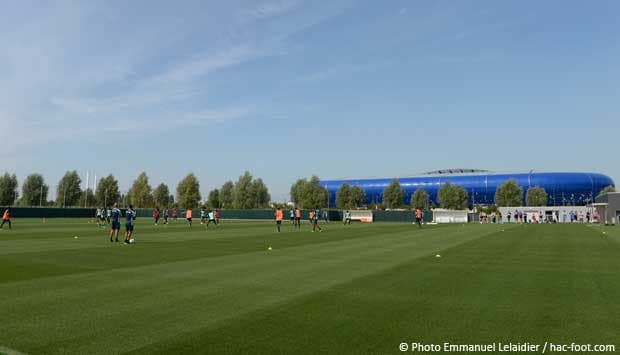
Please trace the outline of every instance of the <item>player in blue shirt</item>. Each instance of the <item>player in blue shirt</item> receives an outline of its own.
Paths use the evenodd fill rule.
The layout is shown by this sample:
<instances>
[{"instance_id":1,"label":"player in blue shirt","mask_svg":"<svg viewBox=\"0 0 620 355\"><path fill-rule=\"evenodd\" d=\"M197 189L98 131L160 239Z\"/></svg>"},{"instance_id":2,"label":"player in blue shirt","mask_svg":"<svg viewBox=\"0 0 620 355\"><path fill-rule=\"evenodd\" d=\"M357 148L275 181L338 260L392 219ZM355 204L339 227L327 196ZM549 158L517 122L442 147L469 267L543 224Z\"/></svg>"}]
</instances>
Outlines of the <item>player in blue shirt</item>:
<instances>
[{"instance_id":1,"label":"player in blue shirt","mask_svg":"<svg viewBox=\"0 0 620 355\"><path fill-rule=\"evenodd\" d=\"M130 244L130 240L133 234L134 226L134 221L136 217L136 213L133 209L133 205L129 205L129 207L125 213L125 225L126 229L125 238L125 244Z\"/></svg>"},{"instance_id":2,"label":"player in blue shirt","mask_svg":"<svg viewBox=\"0 0 620 355\"><path fill-rule=\"evenodd\" d=\"M120 223L121 211L117 208L117 204L115 203L112 210L110 211L111 223L111 229L109 234L110 240L110 242L113 242L113 234L115 238L115 242L119 242L118 237L119 232L120 228Z\"/></svg>"}]
</instances>

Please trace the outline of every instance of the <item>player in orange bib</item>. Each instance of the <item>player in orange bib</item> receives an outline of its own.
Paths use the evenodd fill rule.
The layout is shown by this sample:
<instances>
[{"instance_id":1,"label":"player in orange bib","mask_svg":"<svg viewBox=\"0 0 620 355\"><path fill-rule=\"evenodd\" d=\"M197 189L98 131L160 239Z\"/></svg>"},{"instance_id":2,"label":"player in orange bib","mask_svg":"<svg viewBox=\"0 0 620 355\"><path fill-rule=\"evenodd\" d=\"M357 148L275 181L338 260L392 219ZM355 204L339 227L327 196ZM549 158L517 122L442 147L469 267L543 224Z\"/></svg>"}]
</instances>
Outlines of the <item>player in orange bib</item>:
<instances>
[{"instance_id":1,"label":"player in orange bib","mask_svg":"<svg viewBox=\"0 0 620 355\"><path fill-rule=\"evenodd\" d=\"M417 223L420 228L421 228L422 216L422 212L420 208L417 208L415 212L416 225Z\"/></svg>"},{"instance_id":2,"label":"player in orange bib","mask_svg":"<svg viewBox=\"0 0 620 355\"><path fill-rule=\"evenodd\" d=\"M192 211L191 209L187 209L185 213L186 215L186 219L188 222L191 229L192 223Z\"/></svg>"},{"instance_id":3,"label":"player in orange bib","mask_svg":"<svg viewBox=\"0 0 620 355\"><path fill-rule=\"evenodd\" d=\"M300 230L301 228L301 211L299 208L295 208L294 215L294 227L295 227Z\"/></svg>"},{"instance_id":4,"label":"player in orange bib","mask_svg":"<svg viewBox=\"0 0 620 355\"><path fill-rule=\"evenodd\" d=\"M5 223L8 223L9 227L9 230L12 230L12 227L10 217L10 209L8 208L3 212L2 223L0 224L0 228L1 230Z\"/></svg>"},{"instance_id":5,"label":"player in orange bib","mask_svg":"<svg viewBox=\"0 0 620 355\"><path fill-rule=\"evenodd\" d=\"M283 212L280 207L278 207L275 213L275 218L277 226L277 230L279 234L281 230L281 226L283 218Z\"/></svg>"}]
</instances>

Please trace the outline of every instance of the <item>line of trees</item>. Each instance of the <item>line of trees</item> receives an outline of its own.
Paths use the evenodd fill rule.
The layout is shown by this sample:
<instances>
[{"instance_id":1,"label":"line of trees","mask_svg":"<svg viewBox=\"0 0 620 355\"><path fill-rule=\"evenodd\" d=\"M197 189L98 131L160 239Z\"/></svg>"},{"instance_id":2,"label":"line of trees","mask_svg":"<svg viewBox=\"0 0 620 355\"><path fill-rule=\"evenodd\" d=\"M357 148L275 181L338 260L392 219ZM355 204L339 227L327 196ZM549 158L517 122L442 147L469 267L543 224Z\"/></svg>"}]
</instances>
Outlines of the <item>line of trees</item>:
<instances>
[{"instance_id":1,"label":"line of trees","mask_svg":"<svg viewBox=\"0 0 620 355\"><path fill-rule=\"evenodd\" d=\"M18 182L16 176L6 173L0 176L0 205L39 206L110 206L116 203L123 205L132 204L135 208L169 207L198 208L201 204L200 183L194 174L190 173L179 182L176 189L176 198L165 183L161 183L153 189L145 172L140 173L134 181L126 194L122 194L120 190L118 180L111 174L99 180L94 192L92 188L82 189L82 180L77 171L68 171L58 182L55 201L48 201L49 186L41 174L35 173L26 177L22 186L21 196L18 191ZM238 208L242 209L263 208L269 207L271 197L267 187L261 178L254 179L250 173L246 171L235 183L228 181L221 188L211 191L208 196L207 205L213 208Z\"/></svg>"},{"instance_id":2,"label":"line of trees","mask_svg":"<svg viewBox=\"0 0 620 355\"><path fill-rule=\"evenodd\" d=\"M223 184L221 188L212 190L208 194L206 205L211 208L225 208L244 209L269 208L271 197L267 187L261 178L255 179L248 170L243 175L241 175L235 183L228 181Z\"/></svg>"}]
</instances>

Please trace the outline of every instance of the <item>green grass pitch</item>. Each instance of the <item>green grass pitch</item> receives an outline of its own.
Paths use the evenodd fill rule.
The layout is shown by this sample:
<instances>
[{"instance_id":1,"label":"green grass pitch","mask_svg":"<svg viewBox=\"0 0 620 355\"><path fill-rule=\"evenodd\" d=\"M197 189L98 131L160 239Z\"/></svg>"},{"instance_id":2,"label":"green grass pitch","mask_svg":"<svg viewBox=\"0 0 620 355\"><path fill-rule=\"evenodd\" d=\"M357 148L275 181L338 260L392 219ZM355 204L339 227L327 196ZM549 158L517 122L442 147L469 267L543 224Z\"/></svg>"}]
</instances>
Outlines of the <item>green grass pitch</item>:
<instances>
[{"instance_id":1,"label":"green grass pitch","mask_svg":"<svg viewBox=\"0 0 620 355\"><path fill-rule=\"evenodd\" d=\"M135 245L111 244L104 230L84 220L15 220L13 231L0 231L0 301L1 309L0 352L16 351L31 354L176 354L180 353L283 354L397 354L400 342L446 343L533 342L616 344L620 327L620 228L577 225L461 225L417 227L400 223L355 224L347 228L338 223L323 225L324 233L311 233L308 221L298 233L287 221L278 235L273 222L226 221L219 227L206 231L197 222L190 231L184 221L154 227L148 219L137 220Z\"/></svg>"}]
</instances>

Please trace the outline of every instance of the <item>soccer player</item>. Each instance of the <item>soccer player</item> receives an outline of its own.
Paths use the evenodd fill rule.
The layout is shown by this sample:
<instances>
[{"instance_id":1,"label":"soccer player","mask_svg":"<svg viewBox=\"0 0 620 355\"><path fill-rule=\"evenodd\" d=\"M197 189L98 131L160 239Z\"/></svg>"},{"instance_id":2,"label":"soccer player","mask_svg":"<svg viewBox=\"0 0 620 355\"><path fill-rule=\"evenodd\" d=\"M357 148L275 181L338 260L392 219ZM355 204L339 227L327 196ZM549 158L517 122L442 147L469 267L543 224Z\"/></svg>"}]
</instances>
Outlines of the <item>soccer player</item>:
<instances>
[{"instance_id":1,"label":"soccer player","mask_svg":"<svg viewBox=\"0 0 620 355\"><path fill-rule=\"evenodd\" d=\"M186 215L186 219L188 222L191 229L192 223L192 211L191 209L187 209L185 213Z\"/></svg>"},{"instance_id":2,"label":"soccer player","mask_svg":"<svg viewBox=\"0 0 620 355\"><path fill-rule=\"evenodd\" d=\"M110 224L111 218L111 214L112 210L108 207L106 210L106 215L107 219L106 217L107 224Z\"/></svg>"},{"instance_id":3,"label":"soccer player","mask_svg":"<svg viewBox=\"0 0 620 355\"><path fill-rule=\"evenodd\" d=\"M208 220L206 225L207 227L212 223L216 225L217 225L216 216L215 218L215 213L214 211L210 211L208 214Z\"/></svg>"},{"instance_id":4,"label":"soccer player","mask_svg":"<svg viewBox=\"0 0 620 355\"><path fill-rule=\"evenodd\" d=\"M351 214L349 210L346 210L344 214L344 225L350 225L351 223Z\"/></svg>"},{"instance_id":5,"label":"soccer player","mask_svg":"<svg viewBox=\"0 0 620 355\"><path fill-rule=\"evenodd\" d=\"M8 208L3 212L2 222L0 225L0 231L6 222L9 226L9 230L12 230L12 226L10 218L10 208Z\"/></svg>"},{"instance_id":6,"label":"soccer player","mask_svg":"<svg viewBox=\"0 0 620 355\"><path fill-rule=\"evenodd\" d=\"M316 209L313 214L313 228L312 232L316 232L315 231L317 228L319 232L322 232L322 230L320 226L319 225L319 220L320 210L318 209Z\"/></svg>"},{"instance_id":7,"label":"soccer player","mask_svg":"<svg viewBox=\"0 0 620 355\"><path fill-rule=\"evenodd\" d=\"M416 208L415 215L416 223L420 229L422 226L421 224L422 220L422 212L420 208Z\"/></svg>"},{"instance_id":8,"label":"soccer player","mask_svg":"<svg viewBox=\"0 0 620 355\"><path fill-rule=\"evenodd\" d=\"M117 207L117 206L116 202L113 206L113 208L110 212L111 218L111 229L109 234L110 242L113 242L113 235L115 238L114 242L119 242L118 237L118 236L120 229L120 222L121 212Z\"/></svg>"},{"instance_id":9,"label":"soccer player","mask_svg":"<svg viewBox=\"0 0 620 355\"><path fill-rule=\"evenodd\" d=\"M300 209L296 207L295 210L295 217L294 224L300 231L301 227L301 211Z\"/></svg>"},{"instance_id":10,"label":"soccer player","mask_svg":"<svg viewBox=\"0 0 620 355\"><path fill-rule=\"evenodd\" d=\"M206 210L204 206L201 207L200 215L201 219L201 223L199 224L203 225L206 221Z\"/></svg>"},{"instance_id":11,"label":"soccer player","mask_svg":"<svg viewBox=\"0 0 620 355\"><path fill-rule=\"evenodd\" d=\"M133 209L133 205L129 205L129 207L125 213L125 225L126 229L125 238L125 244L130 244L130 240L133 234L134 228L134 221L136 217L136 213Z\"/></svg>"},{"instance_id":12,"label":"soccer player","mask_svg":"<svg viewBox=\"0 0 620 355\"><path fill-rule=\"evenodd\" d=\"M101 214L100 219L101 223L105 229L107 222L106 215L106 211L105 207L102 207L101 210Z\"/></svg>"},{"instance_id":13,"label":"soccer player","mask_svg":"<svg viewBox=\"0 0 620 355\"><path fill-rule=\"evenodd\" d=\"M220 213L219 209L215 209L214 214L214 221L216 225L219 225L220 221Z\"/></svg>"},{"instance_id":14,"label":"soccer player","mask_svg":"<svg viewBox=\"0 0 620 355\"><path fill-rule=\"evenodd\" d=\"M295 224L295 217L294 213L295 213L293 209L291 208L289 212L290 220L291 221L294 226Z\"/></svg>"},{"instance_id":15,"label":"soccer player","mask_svg":"<svg viewBox=\"0 0 620 355\"><path fill-rule=\"evenodd\" d=\"M323 218L323 220L327 223L329 223L329 218L328 211L326 210L324 210L322 214Z\"/></svg>"},{"instance_id":16,"label":"soccer player","mask_svg":"<svg viewBox=\"0 0 620 355\"><path fill-rule=\"evenodd\" d=\"M315 212L314 214L314 211L311 210L309 213L309 220L311 225L313 224L314 216Z\"/></svg>"},{"instance_id":17,"label":"soccer player","mask_svg":"<svg viewBox=\"0 0 620 355\"><path fill-rule=\"evenodd\" d=\"M281 231L281 226L283 218L283 212L281 208L279 207L278 207L275 213L275 217L277 228L278 233L282 232Z\"/></svg>"},{"instance_id":18,"label":"soccer player","mask_svg":"<svg viewBox=\"0 0 620 355\"><path fill-rule=\"evenodd\" d=\"M101 209L97 208L96 209L96 220L99 227L101 227Z\"/></svg>"},{"instance_id":19,"label":"soccer player","mask_svg":"<svg viewBox=\"0 0 620 355\"><path fill-rule=\"evenodd\" d=\"M154 224L157 225L160 217L160 212L158 207L157 206L153 212Z\"/></svg>"},{"instance_id":20,"label":"soccer player","mask_svg":"<svg viewBox=\"0 0 620 355\"><path fill-rule=\"evenodd\" d=\"M174 207L172 217L175 222L177 221L177 209L175 208Z\"/></svg>"},{"instance_id":21,"label":"soccer player","mask_svg":"<svg viewBox=\"0 0 620 355\"><path fill-rule=\"evenodd\" d=\"M166 208L164 214L164 224L166 225L168 224L169 212L169 208Z\"/></svg>"}]
</instances>

